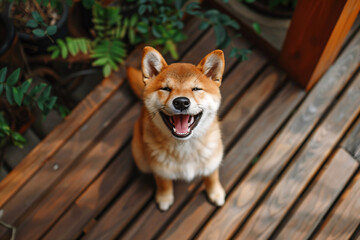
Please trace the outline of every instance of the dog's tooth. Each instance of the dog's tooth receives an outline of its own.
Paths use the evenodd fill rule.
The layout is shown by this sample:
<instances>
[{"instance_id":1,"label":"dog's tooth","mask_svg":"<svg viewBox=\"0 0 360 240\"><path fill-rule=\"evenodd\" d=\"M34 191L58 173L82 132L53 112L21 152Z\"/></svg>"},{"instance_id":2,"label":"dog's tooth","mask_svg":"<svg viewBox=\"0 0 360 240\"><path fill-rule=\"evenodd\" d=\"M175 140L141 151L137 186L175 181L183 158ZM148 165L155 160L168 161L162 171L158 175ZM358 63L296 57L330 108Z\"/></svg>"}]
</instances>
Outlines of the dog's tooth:
<instances>
[{"instance_id":1,"label":"dog's tooth","mask_svg":"<svg viewBox=\"0 0 360 240\"><path fill-rule=\"evenodd\" d=\"M193 125L194 119L194 117L192 116L191 115L189 121L188 125L189 127L192 123Z\"/></svg>"}]
</instances>

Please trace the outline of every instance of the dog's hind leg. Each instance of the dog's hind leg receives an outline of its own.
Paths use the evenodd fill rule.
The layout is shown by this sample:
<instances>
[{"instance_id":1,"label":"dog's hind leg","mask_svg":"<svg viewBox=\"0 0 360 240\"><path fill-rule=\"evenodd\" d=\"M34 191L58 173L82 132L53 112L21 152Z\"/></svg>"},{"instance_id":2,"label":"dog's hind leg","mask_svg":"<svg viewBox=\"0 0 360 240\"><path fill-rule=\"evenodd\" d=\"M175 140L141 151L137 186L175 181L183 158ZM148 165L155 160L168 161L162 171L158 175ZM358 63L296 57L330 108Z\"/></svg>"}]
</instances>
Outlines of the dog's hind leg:
<instances>
[{"instance_id":1,"label":"dog's hind leg","mask_svg":"<svg viewBox=\"0 0 360 240\"><path fill-rule=\"evenodd\" d=\"M140 119L138 119L134 127L133 137L131 145L132 153L135 163L140 171L144 173L150 173L152 172L150 167L146 160L144 150L143 141L141 135L141 130Z\"/></svg>"}]
</instances>

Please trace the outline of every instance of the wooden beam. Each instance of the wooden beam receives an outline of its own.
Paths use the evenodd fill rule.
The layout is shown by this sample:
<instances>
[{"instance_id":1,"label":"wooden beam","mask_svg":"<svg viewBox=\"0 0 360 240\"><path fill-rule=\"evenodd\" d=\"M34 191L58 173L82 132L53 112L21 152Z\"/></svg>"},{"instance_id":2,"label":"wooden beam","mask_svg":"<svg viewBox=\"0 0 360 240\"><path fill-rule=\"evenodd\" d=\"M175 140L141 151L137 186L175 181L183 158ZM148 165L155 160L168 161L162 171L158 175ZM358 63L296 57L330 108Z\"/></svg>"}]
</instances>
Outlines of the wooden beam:
<instances>
[{"instance_id":1,"label":"wooden beam","mask_svg":"<svg viewBox=\"0 0 360 240\"><path fill-rule=\"evenodd\" d=\"M290 76L308 90L310 90L332 63L339 51L346 36L357 16L360 8L360 0L299 0L298 5L295 11L279 60L280 65L287 71Z\"/></svg>"}]
</instances>

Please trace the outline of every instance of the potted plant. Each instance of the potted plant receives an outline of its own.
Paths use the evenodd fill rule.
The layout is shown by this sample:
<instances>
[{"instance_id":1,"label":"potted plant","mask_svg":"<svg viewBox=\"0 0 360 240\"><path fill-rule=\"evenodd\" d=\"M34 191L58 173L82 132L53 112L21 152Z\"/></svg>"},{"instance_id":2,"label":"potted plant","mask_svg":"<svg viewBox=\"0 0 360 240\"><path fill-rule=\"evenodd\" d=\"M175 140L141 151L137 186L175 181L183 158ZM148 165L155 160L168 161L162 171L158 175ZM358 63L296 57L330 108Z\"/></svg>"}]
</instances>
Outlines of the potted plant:
<instances>
[{"instance_id":1,"label":"potted plant","mask_svg":"<svg viewBox=\"0 0 360 240\"><path fill-rule=\"evenodd\" d=\"M9 0L7 13L9 18L12 20L19 37L24 46L26 52L30 54L39 53L45 53L46 48L52 44L56 38L67 36L66 21L68 14L68 6L63 1L55 0L50 1L48 0L40 1L36 0L20 1ZM4 6L5 1L2 1ZM66 1L70 4L72 2Z\"/></svg>"},{"instance_id":2,"label":"potted plant","mask_svg":"<svg viewBox=\"0 0 360 240\"><path fill-rule=\"evenodd\" d=\"M22 67L23 65L23 60L20 51L18 40L15 29L12 23L4 14L0 14L0 64L3 63L10 63L14 66L18 67Z\"/></svg>"},{"instance_id":3,"label":"potted plant","mask_svg":"<svg viewBox=\"0 0 360 240\"><path fill-rule=\"evenodd\" d=\"M21 148L25 145L25 140L21 134L31 125L34 120L34 118L30 110L36 107L46 116L54 107L58 98L51 95L51 86L44 83L34 84L32 83L32 79L27 79L26 81L22 81L20 68L8 74L8 67L4 67L0 69L0 160L3 153L4 147L9 143Z\"/></svg>"}]
</instances>

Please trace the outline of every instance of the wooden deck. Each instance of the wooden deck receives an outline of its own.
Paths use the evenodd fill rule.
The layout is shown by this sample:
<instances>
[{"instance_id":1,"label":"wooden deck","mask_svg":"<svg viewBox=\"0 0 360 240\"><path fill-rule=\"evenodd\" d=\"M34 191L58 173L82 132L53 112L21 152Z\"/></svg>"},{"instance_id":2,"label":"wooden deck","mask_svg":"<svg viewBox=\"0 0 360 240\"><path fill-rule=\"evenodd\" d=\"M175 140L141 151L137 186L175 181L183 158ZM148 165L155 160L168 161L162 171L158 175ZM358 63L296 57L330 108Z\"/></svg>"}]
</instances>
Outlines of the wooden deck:
<instances>
[{"instance_id":1,"label":"wooden deck","mask_svg":"<svg viewBox=\"0 0 360 240\"><path fill-rule=\"evenodd\" d=\"M325 239L358 239L360 231L360 83L360 30L353 33L334 65L308 94L292 82L251 44L244 39L235 43L239 47L249 47L253 49L253 53L248 61L242 62L227 57L225 78L221 88L223 99L220 111L226 153L220 172L221 180L227 192L226 205L218 209L207 201L201 181L175 183L175 202L169 211L163 213L158 210L154 201L155 184L151 176L141 174L136 169L131 157L130 142L134 121L139 116L140 104L131 92L126 82L124 69L106 79L76 108L63 124L59 126L40 144L0 183L0 207L3 211L2 221L16 227L16 239L187 239L191 238L208 239L304 239L308 238ZM191 20L187 27L189 39L179 47L182 62L197 63L207 53L215 48L215 38L212 32L199 32L197 21ZM130 55L127 62L129 66L139 67L141 51L136 50ZM0 239L10 239L11 231L0 225Z\"/></svg>"}]
</instances>

